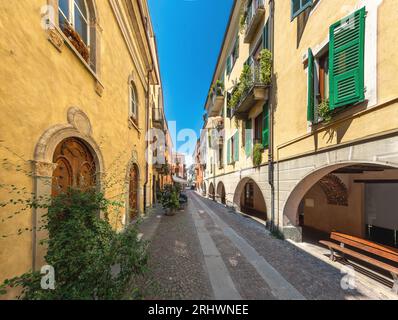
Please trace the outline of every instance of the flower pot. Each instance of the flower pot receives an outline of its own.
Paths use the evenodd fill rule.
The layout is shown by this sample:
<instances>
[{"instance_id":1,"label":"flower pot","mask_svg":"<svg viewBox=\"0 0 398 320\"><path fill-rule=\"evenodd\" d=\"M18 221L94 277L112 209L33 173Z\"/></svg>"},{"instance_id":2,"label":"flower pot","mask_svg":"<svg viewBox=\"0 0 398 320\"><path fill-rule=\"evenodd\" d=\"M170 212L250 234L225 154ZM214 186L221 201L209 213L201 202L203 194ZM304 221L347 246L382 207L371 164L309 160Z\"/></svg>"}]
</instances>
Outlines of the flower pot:
<instances>
[{"instance_id":1,"label":"flower pot","mask_svg":"<svg viewBox=\"0 0 398 320\"><path fill-rule=\"evenodd\" d=\"M176 210L173 208L169 208L165 209L165 215L168 216L174 216L176 214Z\"/></svg>"}]
</instances>

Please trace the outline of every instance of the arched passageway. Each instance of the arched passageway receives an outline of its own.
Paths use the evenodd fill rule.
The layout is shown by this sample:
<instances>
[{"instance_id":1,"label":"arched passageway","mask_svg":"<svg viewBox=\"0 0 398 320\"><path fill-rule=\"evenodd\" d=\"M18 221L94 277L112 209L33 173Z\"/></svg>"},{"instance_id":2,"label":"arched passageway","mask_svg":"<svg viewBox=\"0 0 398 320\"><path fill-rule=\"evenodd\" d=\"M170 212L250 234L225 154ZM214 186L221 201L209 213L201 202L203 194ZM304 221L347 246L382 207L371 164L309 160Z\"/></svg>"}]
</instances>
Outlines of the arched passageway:
<instances>
[{"instance_id":1,"label":"arched passageway","mask_svg":"<svg viewBox=\"0 0 398 320\"><path fill-rule=\"evenodd\" d=\"M211 199L215 200L215 191L214 184L212 183L210 183L208 194L208 195Z\"/></svg>"},{"instance_id":2,"label":"arched passageway","mask_svg":"<svg viewBox=\"0 0 398 320\"><path fill-rule=\"evenodd\" d=\"M226 203L226 196L225 187L223 183L221 182L219 182L217 188L217 198L221 203L225 205Z\"/></svg>"},{"instance_id":3,"label":"arched passageway","mask_svg":"<svg viewBox=\"0 0 398 320\"><path fill-rule=\"evenodd\" d=\"M302 232L303 241L317 242L321 239L329 238L331 232L336 231L398 248L398 215L396 211L398 204L398 169L386 165L375 163L351 163L349 164L340 164L323 168L310 174L301 181L292 192L285 206L285 223L299 227Z\"/></svg>"},{"instance_id":4,"label":"arched passageway","mask_svg":"<svg viewBox=\"0 0 398 320\"><path fill-rule=\"evenodd\" d=\"M242 212L267 222L267 209L265 200L262 192L258 184L254 180L249 178L246 178L240 181L235 191L234 198L234 203Z\"/></svg>"}]
</instances>

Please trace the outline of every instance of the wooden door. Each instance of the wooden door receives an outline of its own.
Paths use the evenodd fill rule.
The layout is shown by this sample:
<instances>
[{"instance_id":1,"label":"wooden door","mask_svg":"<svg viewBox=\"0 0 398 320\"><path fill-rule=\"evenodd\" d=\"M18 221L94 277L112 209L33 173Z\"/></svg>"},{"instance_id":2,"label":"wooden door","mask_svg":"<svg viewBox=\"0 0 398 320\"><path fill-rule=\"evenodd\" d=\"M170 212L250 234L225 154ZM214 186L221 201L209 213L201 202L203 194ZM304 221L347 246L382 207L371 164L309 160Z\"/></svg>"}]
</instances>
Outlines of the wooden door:
<instances>
[{"instance_id":1,"label":"wooden door","mask_svg":"<svg viewBox=\"0 0 398 320\"><path fill-rule=\"evenodd\" d=\"M138 192L139 184L138 186L139 176L138 167L135 165L133 165L130 171L129 192L129 215L130 221L137 217L138 213Z\"/></svg>"},{"instance_id":2,"label":"wooden door","mask_svg":"<svg viewBox=\"0 0 398 320\"><path fill-rule=\"evenodd\" d=\"M84 190L96 186L96 168L94 159L90 151L83 142L75 138L68 138L60 143L57 147L54 153L53 161L57 166L53 173L52 194L54 196L67 191L70 187Z\"/></svg>"}]
</instances>

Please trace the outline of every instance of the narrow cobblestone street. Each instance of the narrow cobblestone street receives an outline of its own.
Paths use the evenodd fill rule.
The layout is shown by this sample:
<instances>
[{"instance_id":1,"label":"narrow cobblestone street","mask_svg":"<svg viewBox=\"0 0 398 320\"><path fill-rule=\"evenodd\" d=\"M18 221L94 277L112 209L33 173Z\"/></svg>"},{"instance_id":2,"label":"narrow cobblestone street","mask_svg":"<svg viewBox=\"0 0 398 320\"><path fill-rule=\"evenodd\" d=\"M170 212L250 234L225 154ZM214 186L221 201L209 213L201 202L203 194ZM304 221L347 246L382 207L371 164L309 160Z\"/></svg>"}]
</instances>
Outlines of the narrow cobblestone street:
<instances>
[{"instance_id":1,"label":"narrow cobblestone street","mask_svg":"<svg viewBox=\"0 0 398 320\"><path fill-rule=\"evenodd\" d=\"M206 299L258 299L263 300L286 299L316 299L338 300L345 299L394 299L388 288L360 275L356 277L356 290L342 290L341 281L344 276L341 272L342 265L330 263L324 251L309 250L304 244L296 245L290 242L276 239L259 223L219 204L208 199L204 199L194 192L189 192L189 201L186 209L171 217L163 215L162 210L158 209L141 224L140 228L145 240L150 240L150 273L147 280L148 291L143 294L145 299L191 299L195 300Z\"/></svg>"}]
</instances>

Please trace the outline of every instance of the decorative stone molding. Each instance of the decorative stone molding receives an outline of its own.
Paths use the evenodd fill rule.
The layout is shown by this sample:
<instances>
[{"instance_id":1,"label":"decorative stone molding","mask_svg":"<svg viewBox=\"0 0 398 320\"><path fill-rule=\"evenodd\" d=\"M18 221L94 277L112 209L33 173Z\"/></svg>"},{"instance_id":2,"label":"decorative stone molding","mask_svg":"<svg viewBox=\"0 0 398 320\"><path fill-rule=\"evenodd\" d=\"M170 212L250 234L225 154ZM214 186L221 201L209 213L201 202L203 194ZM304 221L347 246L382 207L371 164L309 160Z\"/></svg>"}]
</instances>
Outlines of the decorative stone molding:
<instances>
[{"instance_id":1,"label":"decorative stone molding","mask_svg":"<svg viewBox=\"0 0 398 320\"><path fill-rule=\"evenodd\" d=\"M332 205L343 206L348 206L348 192L347 188L343 182L336 176L332 174L328 174L328 175L322 178L319 183L326 196L328 204Z\"/></svg>"},{"instance_id":2,"label":"decorative stone molding","mask_svg":"<svg viewBox=\"0 0 398 320\"><path fill-rule=\"evenodd\" d=\"M48 39L54 46L59 52L63 52L62 51L64 44L64 39L57 28L53 27L54 28L49 28L47 32L48 34Z\"/></svg>"},{"instance_id":3,"label":"decorative stone molding","mask_svg":"<svg viewBox=\"0 0 398 320\"><path fill-rule=\"evenodd\" d=\"M33 160L34 176L37 177L51 178L55 169L57 165L53 163L48 162L34 161Z\"/></svg>"},{"instance_id":4,"label":"decorative stone molding","mask_svg":"<svg viewBox=\"0 0 398 320\"><path fill-rule=\"evenodd\" d=\"M69 124L70 124L82 134L86 136L91 136L92 134L92 127L89 119L86 114L77 108L73 107L70 107L68 111L67 117Z\"/></svg>"}]
</instances>

